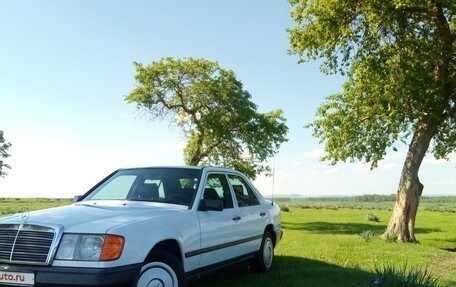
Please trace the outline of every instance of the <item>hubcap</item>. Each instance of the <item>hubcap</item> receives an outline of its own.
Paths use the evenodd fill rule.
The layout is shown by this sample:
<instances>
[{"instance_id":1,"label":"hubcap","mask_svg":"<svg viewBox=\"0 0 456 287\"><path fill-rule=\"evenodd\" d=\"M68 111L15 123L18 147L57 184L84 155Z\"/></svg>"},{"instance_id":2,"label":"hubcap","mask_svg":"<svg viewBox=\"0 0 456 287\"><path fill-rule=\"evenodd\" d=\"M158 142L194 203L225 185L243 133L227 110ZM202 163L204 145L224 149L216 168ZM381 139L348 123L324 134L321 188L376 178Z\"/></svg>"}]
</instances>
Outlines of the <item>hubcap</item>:
<instances>
[{"instance_id":1,"label":"hubcap","mask_svg":"<svg viewBox=\"0 0 456 287\"><path fill-rule=\"evenodd\" d=\"M263 259L265 267L269 269L272 266L274 254L274 249L272 241L269 237L265 240L263 248Z\"/></svg>"},{"instance_id":2,"label":"hubcap","mask_svg":"<svg viewBox=\"0 0 456 287\"><path fill-rule=\"evenodd\" d=\"M142 268L142 272L137 284L137 287L178 287L178 282L177 277L174 271L171 267L164 263L160 262L153 262L146 265Z\"/></svg>"},{"instance_id":3,"label":"hubcap","mask_svg":"<svg viewBox=\"0 0 456 287\"><path fill-rule=\"evenodd\" d=\"M163 282L162 281L158 279L155 279L151 281L148 285L148 287L165 287Z\"/></svg>"}]
</instances>

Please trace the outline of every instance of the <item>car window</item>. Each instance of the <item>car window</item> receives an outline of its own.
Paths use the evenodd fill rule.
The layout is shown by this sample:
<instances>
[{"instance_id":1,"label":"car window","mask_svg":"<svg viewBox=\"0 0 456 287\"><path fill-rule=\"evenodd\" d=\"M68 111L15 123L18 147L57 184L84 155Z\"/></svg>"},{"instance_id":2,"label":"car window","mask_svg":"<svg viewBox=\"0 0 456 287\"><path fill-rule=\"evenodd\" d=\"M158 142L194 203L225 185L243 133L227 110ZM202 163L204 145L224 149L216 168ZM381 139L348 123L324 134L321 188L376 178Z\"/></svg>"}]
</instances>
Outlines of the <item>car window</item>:
<instances>
[{"instance_id":1,"label":"car window","mask_svg":"<svg viewBox=\"0 0 456 287\"><path fill-rule=\"evenodd\" d=\"M134 169L118 171L84 198L83 200L121 200L144 201L158 202L180 204L189 206L192 202L198 186L201 171L196 169L176 168L145 168L143 169Z\"/></svg>"},{"instance_id":2,"label":"car window","mask_svg":"<svg viewBox=\"0 0 456 287\"><path fill-rule=\"evenodd\" d=\"M130 190L133 183L137 177L133 175L123 175L114 178L111 180L107 181L102 190L94 195L91 199L96 200L102 199L103 200L118 200L126 198Z\"/></svg>"},{"instance_id":3,"label":"car window","mask_svg":"<svg viewBox=\"0 0 456 287\"><path fill-rule=\"evenodd\" d=\"M219 199L223 200L223 205L224 209L233 208L233 202L232 197L226 177L224 174L209 174L206 180L204 194L204 198Z\"/></svg>"},{"instance_id":4,"label":"car window","mask_svg":"<svg viewBox=\"0 0 456 287\"><path fill-rule=\"evenodd\" d=\"M228 175L229 179L234 191L239 208L240 207L259 205L259 201L257 197L248 184L246 184L246 183L242 177L235 175Z\"/></svg>"},{"instance_id":5,"label":"car window","mask_svg":"<svg viewBox=\"0 0 456 287\"><path fill-rule=\"evenodd\" d=\"M162 182L162 180L158 179L147 179L147 178L143 180L143 184L147 186L147 185L151 184L149 189L152 189L152 187L151 187L153 184L156 185L158 192L158 197L160 198L164 198L165 196L164 190Z\"/></svg>"},{"instance_id":6,"label":"car window","mask_svg":"<svg viewBox=\"0 0 456 287\"><path fill-rule=\"evenodd\" d=\"M198 182L198 178L181 178L180 180L181 188L184 189L196 189Z\"/></svg>"}]
</instances>

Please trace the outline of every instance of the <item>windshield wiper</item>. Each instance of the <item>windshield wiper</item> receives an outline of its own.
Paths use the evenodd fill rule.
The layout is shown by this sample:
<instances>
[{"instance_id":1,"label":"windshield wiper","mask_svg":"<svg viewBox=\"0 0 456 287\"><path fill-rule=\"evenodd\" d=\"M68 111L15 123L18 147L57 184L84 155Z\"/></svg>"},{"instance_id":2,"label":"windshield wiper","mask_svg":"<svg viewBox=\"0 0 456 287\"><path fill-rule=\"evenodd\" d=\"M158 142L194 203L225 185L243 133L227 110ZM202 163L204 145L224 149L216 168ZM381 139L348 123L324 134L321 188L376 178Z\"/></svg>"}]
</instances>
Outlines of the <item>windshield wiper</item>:
<instances>
[{"instance_id":1,"label":"windshield wiper","mask_svg":"<svg viewBox=\"0 0 456 287\"><path fill-rule=\"evenodd\" d=\"M126 200L133 201L137 201L150 202L165 203L181 205L185 205L185 204L174 201L159 199L151 199L135 198L131 198Z\"/></svg>"}]
</instances>

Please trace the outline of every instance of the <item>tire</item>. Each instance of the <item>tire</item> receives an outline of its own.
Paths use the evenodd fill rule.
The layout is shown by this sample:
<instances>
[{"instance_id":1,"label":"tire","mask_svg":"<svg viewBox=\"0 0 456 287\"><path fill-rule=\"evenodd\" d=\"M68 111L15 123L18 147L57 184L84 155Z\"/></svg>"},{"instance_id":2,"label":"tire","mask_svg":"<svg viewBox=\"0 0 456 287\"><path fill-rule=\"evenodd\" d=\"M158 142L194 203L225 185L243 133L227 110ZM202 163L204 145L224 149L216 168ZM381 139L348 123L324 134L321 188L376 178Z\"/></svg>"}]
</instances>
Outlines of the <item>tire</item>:
<instances>
[{"instance_id":1,"label":"tire","mask_svg":"<svg viewBox=\"0 0 456 287\"><path fill-rule=\"evenodd\" d=\"M254 261L251 264L251 268L254 272L261 273L267 272L271 271L273 266L274 252L274 243L273 238L270 231L265 231L262 241L260 249L258 254Z\"/></svg>"},{"instance_id":2,"label":"tire","mask_svg":"<svg viewBox=\"0 0 456 287\"><path fill-rule=\"evenodd\" d=\"M184 271L181 262L169 253L165 252L157 252L151 258L149 262L145 263L141 270L139 277L136 284L136 287L186 287L186 281Z\"/></svg>"}]
</instances>

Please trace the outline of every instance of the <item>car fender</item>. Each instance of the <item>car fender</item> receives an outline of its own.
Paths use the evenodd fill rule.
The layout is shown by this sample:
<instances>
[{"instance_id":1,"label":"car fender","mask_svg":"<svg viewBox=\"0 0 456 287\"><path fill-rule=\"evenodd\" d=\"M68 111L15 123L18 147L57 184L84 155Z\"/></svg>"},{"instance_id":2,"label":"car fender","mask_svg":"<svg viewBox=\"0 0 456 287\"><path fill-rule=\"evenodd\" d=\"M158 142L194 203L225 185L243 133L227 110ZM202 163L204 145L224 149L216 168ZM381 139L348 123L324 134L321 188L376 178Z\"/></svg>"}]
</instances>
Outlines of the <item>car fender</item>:
<instances>
[{"instance_id":1,"label":"car fender","mask_svg":"<svg viewBox=\"0 0 456 287\"><path fill-rule=\"evenodd\" d=\"M111 263L107 262L103 265L116 266L140 263L143 263L152 249L159 243L166 240L175 240L179 246L185 270L190 270L198 267L199 258L194 258L187 260L184 255L186 251L193 250L200 248L200 236L199 221L196 213L190 210L177 212L169 216L158 218L146 218L132 222L132 223L114 227L107 231L108 233L120 235L125 237L125 245L121 258Z\"/></svg>"}]
</instances>

